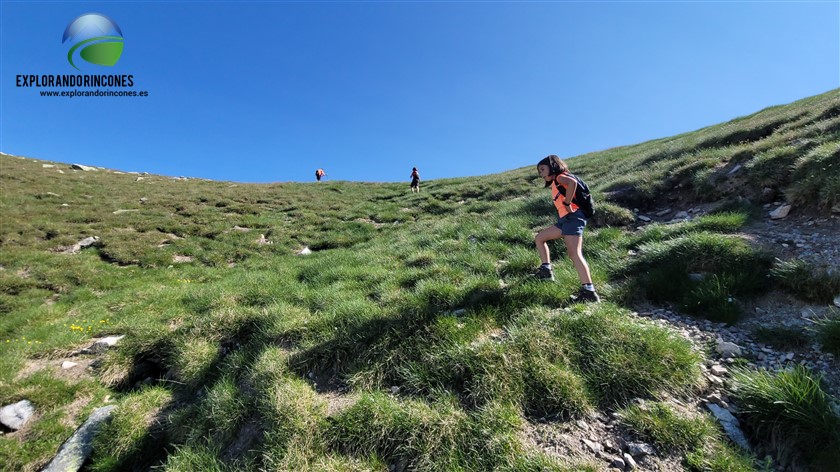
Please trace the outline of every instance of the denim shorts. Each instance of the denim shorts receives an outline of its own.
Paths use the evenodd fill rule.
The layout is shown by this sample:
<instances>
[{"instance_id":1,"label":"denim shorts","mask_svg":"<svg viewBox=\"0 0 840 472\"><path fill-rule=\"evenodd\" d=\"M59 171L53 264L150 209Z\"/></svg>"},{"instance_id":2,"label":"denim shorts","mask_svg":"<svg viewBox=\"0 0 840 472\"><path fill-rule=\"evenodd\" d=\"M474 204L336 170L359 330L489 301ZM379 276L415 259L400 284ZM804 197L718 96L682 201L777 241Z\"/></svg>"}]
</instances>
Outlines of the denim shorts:
<instances>
[{"instance_id":1,"label":"denim shorts","mask_svg":"<svg viewBox=\"0 0 840 472\"><path fill-rule=\"evenodd\" d=\"M587 222L582 210L578 209L575 212L568 214L562 218L559 218L555 226L561 230L564 236L582 236L585 225L586 226Z\"/></svg>"}]
</instances>

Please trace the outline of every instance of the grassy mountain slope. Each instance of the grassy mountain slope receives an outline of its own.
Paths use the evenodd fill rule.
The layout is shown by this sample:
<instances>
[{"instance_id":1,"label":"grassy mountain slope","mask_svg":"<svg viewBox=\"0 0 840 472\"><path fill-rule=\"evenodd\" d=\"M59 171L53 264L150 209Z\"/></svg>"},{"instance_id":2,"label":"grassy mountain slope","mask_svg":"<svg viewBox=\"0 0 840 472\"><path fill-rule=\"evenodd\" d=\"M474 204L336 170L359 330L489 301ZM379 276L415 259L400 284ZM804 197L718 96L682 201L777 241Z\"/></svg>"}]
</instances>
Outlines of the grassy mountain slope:
<instances>
[{"instance_id":1,"label":"grassy mountain slope","mask_svg":"<svg viewBox=\"0 0 840 472\"><path fill-rule=\"evenodd\" d=\"M569 299L579 282L559 243L552 244L557 283L539 283L528 276L538 262L533 245L533 232L554 222L554 209L532 166L496 175L422 182L422 194L410 194L407 184L375 184L336 181L255 185L99 171L72 171L68 165L0 155L0 405L29 398L39 414L24 430L0 437L0 461L12 470L38 470L94 408L108 400L118 405L114 419L99 436L87 470L145 469L158 465L175 470L598 470L604 463L578 458L565 460L523 440L522 430L537 421L568 422L601 411L629 408L636 399L686 398L705 387L700 365L707 354L670 329L631 316L629 307L641 300L673 304L697 316L735 323L741 314L731 298L745 299L772 289L765 281L774 268L772 256L734 233L750 219L750 203L783 197L813 212L826 214L840 202L840 92L834 91L691 133L577 157L569 164L594 187L600 215L588 230L584 249L605 302L598 306L572 305ZM751 470L756 465L704 417L673 413L664 402L660 413L667 430L690 430L693 439L673 448L679 464L696 470ZM622 229L637 218L630 209L738 199L742 202L684 223ZM98 336L125 334L120 345L103 356L71 355ZM625 429L656 440L643 412L629 411ZM53 365L66 358L92 367L69 375ZM71 254L72 245L89 235L101 238L95 245ZM688 277L697 271L716 275L698 283ZM829 460L816 451L805 463ZM310 256L295 255L304 246L315 251ZM828 449L840 440L827 434Z\"/></svg>"}]
</instances>

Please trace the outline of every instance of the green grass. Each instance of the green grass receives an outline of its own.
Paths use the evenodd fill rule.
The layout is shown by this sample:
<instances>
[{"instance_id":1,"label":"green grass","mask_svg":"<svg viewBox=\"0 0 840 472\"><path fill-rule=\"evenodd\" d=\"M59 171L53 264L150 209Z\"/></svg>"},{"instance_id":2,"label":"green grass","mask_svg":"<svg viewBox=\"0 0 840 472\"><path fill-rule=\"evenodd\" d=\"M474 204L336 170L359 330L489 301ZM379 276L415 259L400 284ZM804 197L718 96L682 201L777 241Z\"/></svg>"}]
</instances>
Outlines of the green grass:
<instances>
[{"instance_id":1,"label":"green grass","mask_svg":"<svg viewBox=\"0 0 840 472\"><path fill-rule=\"evenodd\" d=\"M806 464L814 470L825 470L840 462L840 414L832 404L833 400L821 387L819 376L800 366L774 374L764 371L755 372L743 370L732 372L737 388L734 393L747 425L755 436L769 443L783 463L794 461Z\"/></svg>"},{"instance_id":2,"label":"green grass","mask_svg":"<svg viewBox=\"0 0 840 472\"><path fill-rule=\"evenodd\" d=\"M656 241L643 243L639 248L639 255L625 266L623 274L635 274L637 290L651 300L659 302L668 301L678 303L687 313L713 320L734 323L740 318L741 312L736 299L753 295L762 292L772 259L769 255L753 248L742 238L701 231L669 239L665 236L646 236ZM699 280L693 279L691 274L699 275Z\"/></svg>"},{"instance_id":3,"label":"green grass","mask_svg":"<svg viewBox=\"0 0 840 472\"><path fill-rule=\"evenodd\" d=\"M837 356L840 356L840 319L836 318L825 318L818 321L817 328L818 338L822 344L823 350L832 353Z\"/></svg>"},{"instance_id":4,"label":"green grass","mask_svg":"<svg viewBox=\"0 0 840 472\"><path fill-rule=\"evenodd\" d=\"M840 291L840 275L829 273L827 269L819 267L806 261L795 259L784 261L776 260L771 272L774 280L782 289L805 301L824 303L831 303L833 299Z\"/></svg>"},{"instance_id":5,"label":"green grass","mask_svg":"<svg viewBox=\"0 0 840 472\"><path fill-rule=\"evenodd\" d=\"M650 442L665 453L677 453L684 456L684 463L690 471L741 471L745 472L757 470L752 457L726 441L722 432L711 417L705 414L692 417L676 412L671 405L659 401L642 405L631 405L621 411L622 421L626 428L642 440Z\"/></svg>"},{"instance_id":6,"label":"green grass","mask_svg":"<svg viewBox=\"0 0 840 472\"><path fill-rule=\"evenodd\" d=\"M40 161L0 155L0 396L4 404L28 397L42 413L22 443L14 434L0 438L0 460L15 470L38 470L94 407L110 394L118 406L113 421L98 438L90 470L123 470L130 464L174 470L387 470L389 466L458 470L595 470L591 464L565 464L526 446L520 436L526 422L545 417L562 423L604 408L625 408L635 399L687 394L699 386L701 356L672 332L628 315L633 302L671 303L696 316L735 323L741 301L767 291L772 260L735 234L753 217L763 185L789 197L808 210L822 212L836 203L838 100L836 91L690 133L573 158L569 165L593 187L598 214L586 230L584 251L605 304L587 308L570 302L580 282L560 240L549 244L557 282L537 283L528 276L538 263L533 234L556 221L556 213L532 166L494 175L426 181L422 194L411 194L403 184L330 181L319 185L292 183L256 185L100 172L73 172L64 163L45 169ZM45 372L18 378L28 362L64 359L96 337L124 333L125 339L75 384ZM710 200L728 200L717 212L674 225L653 224L635 232L634 206L646 212L665 203L685 209ZM698 470L744 470L745 459L714 440L708 448L680 448L685 463ZM772 280L821 301L834 282L819 277L801 285L798 269L775 267ZM99 244L72 255L63 251L88 235L101 237ZM834 327L826 325L821 343L831 350ZM316 251L307 257L294 255L305 246Z\"/></svg>"}]
</instances>

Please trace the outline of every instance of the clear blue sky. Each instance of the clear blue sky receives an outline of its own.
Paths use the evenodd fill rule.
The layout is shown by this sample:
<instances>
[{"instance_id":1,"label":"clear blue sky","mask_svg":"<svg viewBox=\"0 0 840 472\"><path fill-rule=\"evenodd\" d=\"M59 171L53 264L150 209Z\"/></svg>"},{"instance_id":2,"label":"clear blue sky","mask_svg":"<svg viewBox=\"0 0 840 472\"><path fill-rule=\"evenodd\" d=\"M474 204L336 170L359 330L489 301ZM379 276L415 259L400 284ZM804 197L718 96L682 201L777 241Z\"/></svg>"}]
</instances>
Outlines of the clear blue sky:
<instances>
[{"instance_id":1,"label":"clear blue sky","mask_svg":"<svg viewBox=\"0 0 840 472\"><path fill-rule=\"evenodd\" d=\"M566 157L690 131L840 87L840 2L47 2L0 2L0 150L11 154L133 171L247 182L311 181L317 167L324 167L330 179L369 181L407 181L412 166L418 167L424 179L487 174L530 165L551 152ZM149 91L149 97L41 97L37 88L16 87L17 74L78 74L67 61L68 44L60 42L65 29L77 16L91 12L106 14L118 24L124 36L124 51L116 66L80 65L84 74L133 74L135 91Z\"/></svg>"}]
</instances>

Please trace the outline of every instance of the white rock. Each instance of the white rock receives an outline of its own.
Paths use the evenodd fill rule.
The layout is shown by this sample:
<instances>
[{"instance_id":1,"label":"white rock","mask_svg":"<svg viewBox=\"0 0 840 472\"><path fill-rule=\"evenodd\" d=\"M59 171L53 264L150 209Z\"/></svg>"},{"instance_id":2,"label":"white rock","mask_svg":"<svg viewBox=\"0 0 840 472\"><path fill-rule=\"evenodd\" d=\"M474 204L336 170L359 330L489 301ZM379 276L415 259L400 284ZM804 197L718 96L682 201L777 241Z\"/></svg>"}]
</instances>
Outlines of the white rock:
<instances>
[{"instance_id":1,"label":"white rock","mask_svg":"<svg viewBox=\"0 0 840 472\"><path fill-rule=\"evenodd\" d=\"M684 211L681 211L677 213L674 218L677 219L685 219L689 218L689 214L688 213Z\"/></svg>"},{"instance_id":2,"label":"white rock","mask_svg":"<svg viewBox=\"0 0 840 472\"><path fill-rule=\"evenodd\" d=\"M307 247L304 247L304 248L296 254L301 255L307 255L312 254L312 250Z\"/></svg>"},{"instance_id":3,"label":"white rock","mask_svg":"<svg viewBox=\"0 0 840 472\"><path fill-rule=\"evenodd\" d=\"M749 444L740 427L738 421L731 413L731 412L717 405L709 403L707 407L718 420L721 424L727 434L733 441L744 449L749 450Z\"/></svg>"},{"instance_id":4,"label":"white rock","mask_svg":"<svg viewBox=\"0 0 840 472\"><path fill-rule=\"evenodd\" d=\"M78 365L78 363L73 362L69 361L65 361L61 364L61 368L64 369L70 369Z\"/></svg>"},{"instance_id":5,"label":"white rock","mask_svg":"<svg viewBox=\"0 0 840 472\"><path fill-rule=\"evenodd\" d=\"M601 446L599 443L588 440L584 438L582 440L586 446L590 451L592 453L597 455L601 450Z\"/></svg>"},{"instance_id":6,"label":"white rock","mask_svg":"<svg viewBox=\"0 0 840 472\"><path fill-rule=\"evenodd\" d=\"M627 444L628 451L632 456L637 457L643 457L649 455L655 455L655 449L650 445L645 443L637 442L632 442Z\"/></svg>"},{"instance_id":7,"label":"white rock","mask_svg":"<svg viewBox=\"0 0 840 472\"><path fill-rule=\"evenodd\" d=\"M93 447L92 440L102 423L109 419L116 405L110 405L93 410L92 414L61 447L56 455L47 466L42 469L43 472L57 472L76 471L80 469L91 452Z\"/></svg>"},{"instance_id":8,"label":"white rock","mask_svg":"<svg viewBox=\"0 0 840 472\"><path fill-rule=\"evenodd\" d=\"M769 213L770 219L781 219L787 217L791 209L791 205L783 205Z\"/></svg>"},{"instance_id":9,"label":"white rock","mask_svg":"<svg viewBox=\"0 0 840 472\"><path fill-rule=\"evenodd\" d=\"M643 215L639 215L638 218L640 220L644 222L650 222L651 220L652 219L648 217Z\"/></svg>"},{"instance_id":10,"label":"white rock","mask_svg":"<svg viewBox=\"0 0 840 472\"><path fill-rule=\"evenodd\" d=\"M840 294L833 299L834 306L840 307Z\"/></svg>"},{"instance_id":11,"label":"white rock","mask_svg":"<svg viewBox=\"0 0 840 472\"><path fill-rule=\"evenodd\" d=\"M723 386L725 381L721 378L715 375L708 375L708 378L711 383L718 386Z\"/></svg>"},{"instance_id":12,"label":"white rock","mask_svg":"<svg viewBox=\"0 0 840 472\"><path fill-rule=\"evenodd\" d=\"M624 453L623 455L623 459L625 463L628 470L634 470L638 467L634 459L630 454Z\"/></svg>"},{"instance_id":13,"label":"white rock","mask_svg":"<svg viewBox=\"0 0 840 472\"><path fill-rule=\"evenodd\" d=\"M734 343L723 341L720 337L717 340L716 352L720 354L725 357L729 357L738 356L742 355L742 351L740 347Z\"/></svg>"},{"instance_id":14,"label":"white rock","mask_svg":"<svg viewBox=\"0 0 840 472\"><path fill-rule=\"evenodd\" d=\"M91 171L98 171L98 169L94 167L87 166L78 164L73 164L69 167L74 170Z\"/></svg>"},{"instance_id":15,"label":"white rock","mask_svg":"<svg viewBox=\"0 0 840 472\"><path fill-rule=\"evenodd\" d=\"M123 334L118 336L110 336L100 339L95 342L89 347L87 349L83 349L81 353L100 353L105 351L112 347L116 346L119 341L125 337Z\"/></svg>"},{"instance_id":16,"label":"white rock","mask_svg":"<svg viewBox=\"0 0 840 472\"><path fill-rule=\"evenodd\" d=\"M713 374L719 376L725 375L728 371L725 367L718 365L713 365L710 369Z\"/></svg>"},{"instance_id":17,"label":"white rock","mask_svg":"<svg viewBox=\"0 0 840 472\"><path fill-rule=\"evenodd\" d=\"M45 168L54 168L55 166L56 165L48 164L42 164L42 167Z\"/></svg>"},{"instance_id":18,"label":"white rock","mask_svg":"<svg viewBox=\"0 0 840 472\"><path fill-rule=\"evenodd\" d=\"M96 236L92 236L94 237L89 237L85 238L77 243L77 245L81 248L85 248L93 245L100 240L100 238Z\"/></svg>"},{"instance_id":19,"label":"white rock","mask_svg":"<svg viewBox=\"0 0 840 472\"><path fill-rule=\"evenodd\" d=\"M5 406L0 411L0 423L13 430L20 430L35 412L34 406L27 400L21 400L19 402Z\"/></svg>"},{"instance_id":20,"label":"white rock","mask_svg":"<svg viewBox=\"0 0 840 472\"><path fill-rule=\"evenodd\" d=\"M728 172L728 175L731 175L739 171L742 167L740 164L737 164L733 169Z\"/></svg>"}]
</instances>

